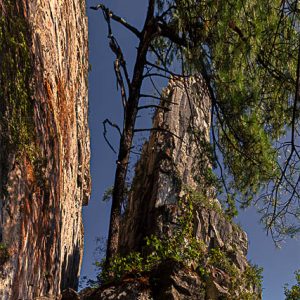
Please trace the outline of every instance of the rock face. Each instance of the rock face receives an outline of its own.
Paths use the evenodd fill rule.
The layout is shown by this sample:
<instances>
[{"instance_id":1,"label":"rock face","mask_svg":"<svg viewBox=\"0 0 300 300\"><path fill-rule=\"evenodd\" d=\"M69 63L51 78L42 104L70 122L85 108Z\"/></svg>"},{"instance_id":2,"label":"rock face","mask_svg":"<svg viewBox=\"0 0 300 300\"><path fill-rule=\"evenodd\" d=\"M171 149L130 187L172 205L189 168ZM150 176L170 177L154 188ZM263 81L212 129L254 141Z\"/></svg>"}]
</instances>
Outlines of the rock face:
<instances>
[{"instance_id":1,"label":"rock face","mask_svg":"<svg viewBox=\"0 0 300 300\"><path fill-rule=\"evenodd\" d=\"M188 222L190 222L192 239L200 245L198 258L180 261L183 253L178 254L179 260L173 257L161 259L155 267L137 275L135 271L124 276L118 283L81 293L81 299L89 300L130 299L182 299L216 300L221 299L252 300L261 299L261 291L256 270L246 260L248 242L246 234L225 215L219 202L215 197L215 192L209 177L211 167L209 147L210 112L211 104L202 77L195 78L171 80L166 90L161 104L164 108L157 111L154 117L153 128L149 141L144 145L140 160L136 166L136 173L128 199L128 206L123 218L123 224L119 252L124 256L135 251L144 255L152 251L145 244L145 237L154 235L160 239L170 241L183 251L189 251L189 245L193 247L188 235L181 237L180 244L172 239L186 222L186 215L190 215ZM192 203L192 208L182 209L182 203Z\"/></svg>"},{"instance_id":2,"label":"rock face","mask_svg":"<svg viewBox=\"0 0 300 300\"><path fill-rule=\"evenodd\" d=\"M79 300L112 300L116 299L129 300L166 300L171 299L186 300L190 299L201 300L207 299L205 297L204 286L196 272L190 270L178 263L166 261L146 277L138 278L128 278L119 284L97 289L88 289L79 294Z\"/></svg>"},{"instance_id":3,"label":"rock face","mask_svg":"<svg viewBox=\"0 0 300 300\"><path fill-rule=\"evenodd\" d=\"M158 110L154 118L153 128L160 128L167 131L155 131L150 135L150 139L143 147L141 158L136 167L134 180L128 202L128 207L124 219L123 232L121 236L121 246L120 251L125 248L127 253L134 250L139 250L145 237L154 234L162 235L167 234L172 223L172 218L176 218L176 209L178 205L179 196L184 187L202 190L207 194L213 193L212 187L201 184L201 179L204 175L204 171L210 168L209 162L203 150L203 144L209 143L210 115L210 100L206 90L202 88L203 84L201 78L185 80L172 80L164 92L165 96L161 104L166 110Z\"/></svg>"},{"instance_id":4,"label":"rock face","mask_svg":"<svg viewBox=\"0 0 300 300\"><path fill-rule=\"evenodd\" d=\"M77 0L51 0L47 1L33 0L22 0L18 1L0 0L0 145L0 250L0 254L6 258L0 260L0 299L34 299L58 294L65 287L77 288L83 245L83 232L81 214L82 205L87 204L90 192L89 157L89 132L87 122L87 75L88 71L87 32L87 21L85 13L85 1Z\"/></svg>"}]
</instances>

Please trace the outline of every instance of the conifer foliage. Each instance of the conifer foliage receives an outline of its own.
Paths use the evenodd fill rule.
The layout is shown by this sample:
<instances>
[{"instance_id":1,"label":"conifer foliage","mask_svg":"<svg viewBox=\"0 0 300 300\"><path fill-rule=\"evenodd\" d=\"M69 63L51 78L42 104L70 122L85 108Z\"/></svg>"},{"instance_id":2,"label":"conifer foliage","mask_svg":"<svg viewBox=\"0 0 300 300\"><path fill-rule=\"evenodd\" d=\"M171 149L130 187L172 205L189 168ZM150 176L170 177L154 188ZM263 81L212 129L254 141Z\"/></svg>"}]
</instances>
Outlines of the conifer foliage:
<instances>
[{"instance_id":1,"label":"conifer foliage","mask_svg":"<svg viewBox=\"0 0 300 300\"><path fill-rule=\"evenodd\" d=\"M153 83L157 77L163 78L201 74L211 97L212 107L211 148L217 176L218 197L230 206L234 206L237 201L243 206L254 204L260 209L265 226L272 234L275 241L279 241L282 235L294 235L299 231L300 155L299 133L300 83L299 69L300 61L299 31L300 9L298 0L148 0L148 8L143 28L137 28L102 4L92 8L102 11L108 27L109 46L115 55L114 66L124 109L124 119L121 127L107 120L106 124L115 127L121 134L116 173L112 198L112 207L107 256L108 260L118 253L118 239L122 205L124 198L127 171L134 134L142 130L135 127L136 116L140 109L159 107L158 103L145 106L140 106L140 99L149 97L156 101L156 96L143 94L142 83L147 80ZM128 72L122 49L112 31L112 21L124 27L136 37L138 42L135 63L132 74Z\"/></svg>"}]
</instances>

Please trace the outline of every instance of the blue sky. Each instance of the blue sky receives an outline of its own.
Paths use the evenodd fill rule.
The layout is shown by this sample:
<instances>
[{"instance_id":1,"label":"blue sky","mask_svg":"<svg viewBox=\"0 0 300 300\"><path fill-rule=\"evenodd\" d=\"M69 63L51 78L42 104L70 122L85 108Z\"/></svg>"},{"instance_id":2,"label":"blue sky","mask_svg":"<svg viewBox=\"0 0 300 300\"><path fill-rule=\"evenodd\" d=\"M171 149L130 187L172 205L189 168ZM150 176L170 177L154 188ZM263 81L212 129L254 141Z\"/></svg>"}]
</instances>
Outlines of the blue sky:
<instances>
[{"instance_id":1,"label":"blue sky","mask_svg":"<svg viewBox=\"0 0 300 300\"><path fill-rule=\"evenodd\" d=\"M83 214L85 233L85 250L81 275L94 278L96 273L93 264L95 260L96 238L107 236L110 208L110 204L102 202L102 196L105 190L112 185L115 171L116 156L109 148L102 137L102 121L107 118L115 122L121 119L122 114L120 98L116 88L116 82L113 67L113 55L108 47L107 30L102 13L87 9L89 24L89 42L91 71L89 75L89 119L91 134L91 155L92 193L89 205L83 209ZM254 209L248 209L240 214L238 221L247 233L249 240L249 251L248 258L254 263L264 267L263 300L284 300L283 289L284 283L294 283L293 272L300 267L300 240L289 240L279 249L275 248L271 238L267 236L259 222L259 218ZM140 28L143 22L147 4L147 0L111 0L102 2L109 7L116 13L123 17L133 24ZM118 26L114 26L116 38L123 49L130 70L135 56L137 41L132 35L128 35L126 31ZM114 131L110 131L111 142L117 147L118 143L117 136ZM100 3L92 0L87 0L87 7Z\"/></svg>"}]
</instances>

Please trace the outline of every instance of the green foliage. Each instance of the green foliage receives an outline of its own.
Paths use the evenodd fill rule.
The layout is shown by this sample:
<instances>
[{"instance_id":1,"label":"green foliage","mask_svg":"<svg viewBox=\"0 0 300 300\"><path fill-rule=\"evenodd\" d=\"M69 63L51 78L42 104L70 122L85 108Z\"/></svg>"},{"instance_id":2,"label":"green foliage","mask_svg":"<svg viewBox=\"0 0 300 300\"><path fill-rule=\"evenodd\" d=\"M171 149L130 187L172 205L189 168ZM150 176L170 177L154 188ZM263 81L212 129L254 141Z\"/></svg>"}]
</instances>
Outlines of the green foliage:
<instances>
[{"instance_id":1,"label":"green foliage","mask_svg":"<svg viewBox=\"0 0 300 300\"><path fill-rule=\"evenodd\" d=\"M295 276L297 283L294 285L289 289L287 284L284 288L285 300L300 300L300 270L299 270L295 272Z\"/></svg>"},{"instance_id":2,"label":"green foliage","mask_svg":"<svg viewBox=\"0 0 300 300\"><path fill-rule=\"evenodd\" d=\"M226 272L230 277L230 282L229 291L232 296L227 299L246 300L253 300L257 298L260 293L262 289L262 271L264 270L256 265L248 265L243 273L240 273L235 264L231 261L229 253L226 253L219 248L214 248L209 251L208 257L208 265L218 268Z\"/></svg>"},{"instance_id":3,"label":"green foliage","mask_svg":"<svg viewBox=\"0 0 300 300\"><path fill-rule=\"evenodd\" d=\"M172 234L168 237L162 238L152 235L145 239L145 245L141 252L132 252L125 256L117 255L111 259L109 267L106 266L105 260L95 264L100 268L101 272L98 277L100 284L107 283L111 281L121 281L128 275L136 277L147 276L151 271L156 269L163 261L178 262L188 267L192 267L200 276L205 284L210 277L211 270L217 268L222 270L229 275L230 279L229 289L230 295L234 295L238 290L238 298L230 297L227 299L252 300L255 294L254 289L261 289L262 269L255 266L249 265L242 274L231 259L231 255L220 248L213 248L209 250L206 244L202 241L195 238L193 224L194 210L203 207L216 211L224 216L220 206L212 201L208 201L202 194L189 190L179 202L179 207L180 213L178 219L178 227L173 229Z\"/></svg>"},{"instance_id":4,"label":"green foliage","mask_svg":"<svg viewBox=\"0 0 300 300\"><path fill-rule=\"evenodd\" d=\"M246 269L243 274L246 284L246 288L250 288L250 285L254 286L259 289L261 290L262 288L262 283L263 275L262 277L263 268L256 265L252 265L250 264Z\"/></svg>"},{"instance_id":5,"label":"green foliage","mask_svg":"<svg viewBox=\"0 0 300 300\"><path fill-rule=\"evenodd\" d=\"M227 197L226 204L227 202L227 208L225 210L225 215L226 215L231 219L232 219L238 215L238 212L236 206L236 202L233 196L233 195L228 194Z\"/></svg>"},{"instance_id":6,"label":"green foliage","mask_svg":"<svg viewBox=\"0 0 300 300\"><path fill-rule=\"evenodd\" d=\"M186 191L188 200L192 202L194 207L202 207L206 209L212 210L216 212L221 216L222 216L228 220L226 221L232 221L232 220L237 214L237 210L235 204L235 202L231 195L228 195L227 205L228 206L224 209L218 201L210 197L205 194L200 190L198 191L192 189L186 186L185 190Z\"/></svg>"},{"instance_id":7,"label":"green foliage","mask_svg":"<svg viewBox=\"0 0 300 300\"><path fill-rule=\"evenodd\" d=\"M229 274L230 276L235 277L237 276L237 269L226 254L219 248L212 248L209 253L208 259L208 263L213 266L221 269Z\"/></svg>"},{"instance_id":8,"label":"green foliage","mask_svg":"<svg viewBox=\"0 0 300 300\"><path fill-rule=\"evenodd\" d=\"M159 64L171 68L174 61L181 60L183 74L202 74L208 87L212 100L213 114L212 142L216 161L218 153L220 169L224 163L226 172L222 171L222 183L224 187L223 201L228 200L229 214L236 215L233 203L237 197L244 207L250 205L255 197L260 195L266 209L261 211L268 217L269 211L276 210L281 205L282 211L286 211L284 205L289 194L292 199L289 204L293 203L298 185L296 170L300 162L297 156L291 165L279 156L286 154L287 149L294 151L291 145L278 142L280 138L286 142L291 126L299 121L299 112L295 113L293 108L295 96L297 62L299 43L299 9L295 0L284 1L278 0L243 0L229 1L225 0L215 1L183 0L163 1L156 1L158 14L162 15L172 34L181 37L176 42L168 37L160 37L152 44L160 55ZM284 224L289 221L282 216L281 220ZM285 234L284 227L278 230ZM278 193L282 189L287 193Z\"/></svg>"},{"instance_id":9,"label":"green foliage","mask_svg":"<svg viewBox=\"0 0 300 300\"><path fill-rule=\"evenodd\" d=\"M192 168L192 173L194 174L193 178L197 184L197 188L204 194L213 189L215 190L214 194L217 194L219 190L220 192L221 186L218 178L213 171L212 168L216 168L216 160L212 144L208 141L203 131L201 131L196 128L190 128L190 134L192 135L193 139L197 146L200 151L196 151L193 155L195 156L195 162Z\"/></svg>"},{"instance_id":10,"label":"green foliage","mask_svg":"<svg viewBox=\"0 0 300 300\"><path fill-rule=\"evenodd\" d=\"M219 248L214 248L207 252L206 247L203 243L195 239L185 241L184 245L182 245L183 238L178 240L174 239L160 239L155 236L152 236L146 239L147 243L143 254L138 252L133 252L124 257L116 256L112 259L109 269L105 269L105 260L96 264L102 271L99 276L100 283L107 283L111 281L120 281L128 274L138 277L143 276L156 268L161 263L167 260L182 263L187 266L193 266L201 277L205 283L209 278L211 268L217 268L222 270L230 276L230 292L233 296L238 290L238 298L229 298L227 299L252 300L254 295L253 291L261 290L262 282L262 268L249 265L244 272L240 274L237 268L230 258L228 254L223 251ZM111 274L115 274L112 279Z\"/></svg>"},{"instance_id":11,"label":"green foliage","mask_svg":"<svg viewBox=\"0 0 300 300\"><path fill-rule=\"evenodd\" d=\"M3 266L8 260L10 256L8 250L7 245L1 242L0 245L0 266Z\"/></svg>"},{"instance_id":12,"label":"green foliage","mask_svg":"<svg viewBox=\"0 0 300 300\"><path fill-rule=\"evenodd\" d=\"M192 222L193 214L193 206L191 202L184 202L183 199L180 203L181 215L178 220L178 227L169 238L161 239L153 235L145 238L145 245L141 253L139 252L132 252L127 255L122 257L118 255L114 257L110 260L110 265L107 269L105 265L105 260L96 264L101 270L99 277L101 284L112 280L111 274L115 274L113 280L118 280L122 279L124 275L129 273L139 275L152 270L161 263L167 260L171 260L189 265L195 261L199 261L203 256L205 250L205 246L203 242L196 239L193 235L193 226Z\"/></svg>"},{"instance_id":13,"label":"green foliage","mask_svg":"<svg viewBox=\"0 0 300 300\"><path fill-rule=\"evenodd\" d=\"M115 186L111 186L107 188L104 193L102 199L102 201L107 202L111 200L114 187Z\"/></svg>"},{"instance_id":14,"label":"green foliage","mask_svg":"<svg viewBox=\"0 0 300 300\"><path fill-rule=\"evenodd\" d=\"M117 255L110 260L110 265L108 269L105 266L105 260L96 263L96 266L102 270L99 276L100 282L103 283L110 282L108 281L112 280L110 273L114 274L113 280L118 281L122 279L124 275L129 273L134 274L140 275L143 271L144 273L148 268L148 262L143 258L139 252L133 252L128 255L124 257Z\"/></svg>"},{"instance_id":15,"label":"green foliage","mask_svg":"<svg viewBox=\"0 0 300 300\"><path fill-rule=\"evenodd\" d=\"M219 215L224 216L224 212L221 206L217 200L213 199L209 199L207 196L200 192L192 190L190 190L188 194L188 196L192 202L196 207L202 207L206 209L212 210L218 213Z\"/></svg>"},{"instance_id":16,"label":"green foliage","mask_svg":"<svg viewBox=\"0 0 300 300\"><path fill-rule=\"evenodd\" d=\"M102 201L107 202L108 202L112 199L113 195L114 186L111 186L109 187L105 190L103 195L102 197ZM127 198L129 193L130 187L128 183L127 182L124 188L125 189L124 192L124 199L126 199Z\"/></svg>"}]
</instances>

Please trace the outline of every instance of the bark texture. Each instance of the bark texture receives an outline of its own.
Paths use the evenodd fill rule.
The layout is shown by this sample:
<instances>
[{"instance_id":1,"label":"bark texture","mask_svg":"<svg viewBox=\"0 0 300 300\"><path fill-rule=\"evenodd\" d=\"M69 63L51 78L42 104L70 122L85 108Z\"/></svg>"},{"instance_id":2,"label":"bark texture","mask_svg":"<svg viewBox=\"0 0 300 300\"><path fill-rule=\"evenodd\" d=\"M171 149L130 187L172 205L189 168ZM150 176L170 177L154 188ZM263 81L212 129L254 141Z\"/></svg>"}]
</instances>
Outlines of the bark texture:
<instances>
[{"instance_id":1,"label":"bark texture","mask_svg":"<svg viewBox=\"0 0 300 300\"><path fill-rule=\"evenodd\" d=\"M0 214L0 253L4 258L0 260L0 299L34 299L45 296L54 297L67 287L77 287L83 248L83 233L81 211L82 205L87 205L90 193L89 151L89 131L87 121L88 106L87 93L88 56L87 45L87 21L85 13L85 1L79 0L20 0L16 1L0 0L1 31L0 36L0 100L1 104L0 125L0 173L1 177Z\"/></svg>"}]
</instances>

